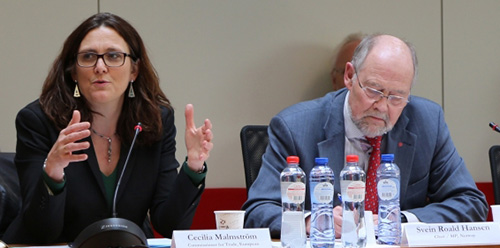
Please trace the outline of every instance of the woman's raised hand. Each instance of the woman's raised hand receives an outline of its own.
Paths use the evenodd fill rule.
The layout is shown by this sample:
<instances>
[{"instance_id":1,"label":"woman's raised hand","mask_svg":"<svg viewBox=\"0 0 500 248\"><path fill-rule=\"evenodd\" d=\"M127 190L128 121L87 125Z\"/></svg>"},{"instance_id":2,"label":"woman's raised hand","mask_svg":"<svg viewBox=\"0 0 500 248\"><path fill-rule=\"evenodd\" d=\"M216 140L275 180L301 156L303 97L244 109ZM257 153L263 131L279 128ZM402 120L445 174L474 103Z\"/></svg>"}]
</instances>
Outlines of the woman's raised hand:
<instances>
[{"instance_id":1,"label":"woman's raised hand","mask_svg":"<svg viewBox=\"0 0 500 248\"><path fill-rule=\"evenodd\" d=\"M213 137L212 129L212 125L209 119L205 119L204 124L200 127L196 128L194 121L194 110L192 104L187 104L185 110L186 126L185 137L186 149L187 147L188 164L189 168L193 171L200 171L203 167L203 163L209 158L209 154L213 147L213 143L211 141Z\"/></svg>"},{"instance_id":2,"label":"woman's raised hand","mask_svg":"<svg viewBox=\"0 0 500 248\"><path fill-rule=\"evenodd\" d=\"M71 162L83 161L87 159L87 154L75 154L73 152L87 149L90 147L90 143L86 141L76 142L90 136L90 122L80 122L81 118L80 112L74 109L72 117L67 127L60 131L59 136L57 140L52 147L46 158L45 171L50 178L57 182L62 182L64 175L64 169Z\"/></svg>"}]
</instances>

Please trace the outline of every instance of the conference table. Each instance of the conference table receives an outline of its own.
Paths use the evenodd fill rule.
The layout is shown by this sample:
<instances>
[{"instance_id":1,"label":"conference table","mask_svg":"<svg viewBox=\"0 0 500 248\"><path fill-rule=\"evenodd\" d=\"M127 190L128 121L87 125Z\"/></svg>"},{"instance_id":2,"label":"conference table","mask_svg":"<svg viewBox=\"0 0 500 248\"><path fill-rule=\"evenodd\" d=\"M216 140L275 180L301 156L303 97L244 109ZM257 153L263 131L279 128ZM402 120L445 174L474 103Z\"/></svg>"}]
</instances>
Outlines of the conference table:
<instances>
[{"instance_id":1,"label":"conference table","mask_svg":"<svg viewBox=\"0 0 500 248\"><path fill-rule=\"evenodd\" d=\"M465 246L421 246L418 248L462 248L466 247L477 248L500 248L500 245L482 245L474 246L469 245ZM71 247L65 244L56 245L38 246L17 245L13 244L15 245L9 245L9 247L42 248L68 248ZM401 246L379 245L371 246L369 245L365 247L368 248L391 248L404 247L406 246ZM281 246L279 242L273 241L273 245L272 248L281 248ZM167 248L171 246L166 246L154 245L149 247L154 248ZM335 246L339 248L342 247L340 243L336 243ZM306 247L309 248L309 246Z\"/></svg>"},{"instance_id":2,"label":"conference table","mask_svg":"<svg viewBox=\"0 0 500 248\"><path fill-rule=\"evenodd\" d=\"M420 248L462 248L466 247L479 248L500 248L500 244L484 245L486 244L478 245L472 245L458 245L436 246L417 246ZM149 247L154 248L170 248L171 244L171 239L163 238L149 238L148 243ZM31 245L15 244L9 244L9 247L42 248L67 248L71 247L67 244L41 245L35 246ZM390 245L367 244L366 248L388 248L407 247L409 246ZM272 239L272 248L280 248L282 247L279 239ZM336 240L335 245L336 248L342 247L340 240ZM306 247L309 248L310 245L308 240Z\"/></svg>"},{"instance_id":3,"label":"conference table","mask_svg":"<svg viewBox=\"0 0 500 248\"><path fill-rule=\"evenodd\" d=\"M474 246L476 245L458 246L419 246L419 248L462 248L466 247L477 248L500 248L500 244L493 245L480 245ZM148 239L148 243L151 248L166 248L170 247L170 239ZM33 246L18 244L10 244L9 247L13 247L38 248L69 248L68 244L61 244L41 246ZM407 246L387 245L367 245L366 248L390 248L405 247ZM273 239L272 242L272 248L281 248L279 240ZM336 242L335 247L339 248L342 247L340 242ZM305 246L308 248L311 246Z\"/></svg>"},{"instance_id":4,"label":"conference table","mask_svg":"<svg viewBox=\"0 0 500 248\"><path fill-rule=\"evenodd\" d=\"M477 248L500 248L500 244L496 244L492 245L476 245L456 246L417 246L420 248L462 248L466 247ZM406 247L408 246L390 245L367 245L366 248L393 248L402 247ZM281 248L281 245L279 245L279 239L272 239L273 243L273 248ZM342 246L341 242L337 241L335 243L335 247L337 248L341 248ZM310 248L309 243L308 241L306 248Z\"/></svg>"},{"instance_id":5,"label":"conference table","mask_svg":"<svg viewBox=\"0 0 500 248\"><path fill-rule=\"evenodd\" d=\"M150 238L152 239L147 239L149 247L152 248L170 248L171 246L171 239L163 238ZM68 248L72 247L67 244L62 244L42 245L35 245L15 244L8 244L9 247L15 247L36 248Z\"/></svg>"}]
</instances>

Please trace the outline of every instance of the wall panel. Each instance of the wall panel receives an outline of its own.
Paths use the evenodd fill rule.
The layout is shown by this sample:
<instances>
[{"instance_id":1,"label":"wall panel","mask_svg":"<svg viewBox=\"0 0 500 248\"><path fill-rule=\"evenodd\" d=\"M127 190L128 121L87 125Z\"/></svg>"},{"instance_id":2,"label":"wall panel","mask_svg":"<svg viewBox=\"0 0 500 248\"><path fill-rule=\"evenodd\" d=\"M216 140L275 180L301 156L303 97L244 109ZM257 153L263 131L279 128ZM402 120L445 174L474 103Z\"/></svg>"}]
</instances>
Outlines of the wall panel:
<instances>
[{"instance_id":1,"label":"wall panel","mask_svg":"<svg viewBox=\"0 0 500 248\"><path fill-rule=\"evenodd\" d=\"M332 62L332 53L337 44L350 32L386 32L408 39L416 46L420 62L419 82L411 93L427 97L442 105L441 62L441 2L432 0L416 1L405 0L361 1L341 1L319 0L315 1L221 0L174 0L166 1L100 0L100 10L112 12L130 21L142 35L161 79L161 85L176 109L176 123L178 130L178 159L183 160L185 153L183 136L184 132L184 106L188 103L194 103L196 123L201 124L208 116L214 124L215 147L209 160L210 171L207 180L207 187L245 187L239 137L240 128L247 124L267 124L272 116L291 104L323 95L331 89L329 73ZM0 121L8 128L0 136L0 149L7 151L15 150L15 136L14 123L15 113L39 94L41 84L47 70L60 48L64 39L79 22L96 11L96 1L46 1L37 5L19 6L15 3L5 3L0 11L2 34L0 41L9 43L1 46L2 54L7 52L9 58L15 58L13 51L28 48L39 52L40 60L28 68L37 68L26 74L26 63L34 62L29 55L23 54L14 65L4 59L1 63L1 84L11 81L16 82L3 87L0 108L5 118ZM30 15L30 25L39 24L25 32L22 18L15 14L22 11ZM25 44L4 37L3 33L8 32L21 37ZM17 85L29 83L26 91ZM16 20L11 24L6 24L9 19Z\"/></svg>"},{"instance_id":2,"label":"wall panel","mask_svg":"<svg viewBox=\"0 0 500 248\"><path fill-rule=\"evenodd\" d=\"M491 181L491 176L487 151L490 146L500 144L500 134L494 132L488 127L488 123L492 121L500 123L500 112L497 108L500 104L500 51L498 47L498 38L500 34L500 17L498 13L500 2L493 0L470 1L464 0L445 0L443 5L444 75L444 97L445 115L454 141L459 152L463 157L475 180L480 182Z\"/></svg>"},{"instance_id":3,"label":"wall panel","mask_svg":"<svg viewBox=\"0 0 500 248\"><path fill-rule=\"evenodd\" d=\"M91 15L97 12L97 0L62 0L40 1L18 0L14 1L0 0L0 87L0 112L2 116L0 124L3 128L0 134L0 151L15 151L16 136L15 125L15 118L18 111L26 105L39 97L42 85L50 67L62 47L64 40L76 27L82 21Z\"/></svg>"},{"instance_id":4,"label":"wall panel","mask_svg":"<svg viewBox=\"0 0 500 248\"><path fill-rule=\"evenodd\" d=\"M270 118L282 109L294 103L320 96L330 90L329 73L333 49L349 32L386 32L403 37L413 42L417 48L421 64L420 80L412 93L428 97L441 104L441 58L440 3L436 1L385 1L373 3L368 1L269 1L265 0L249 1L235 0L189 1L150 1L146 4L128 0L102 0L101 11L109 11L120 15L132 22L143 36L162 80L162 87L176 108L176 123L178 130L178 158L183 159L185 152L183 137L184 124L183 107L188 103L194 103L196 120L199 125L208 116L214 124L215 146L209 161L210 172L208 179L208 187L244 186L243 170L239 137L240 128L247 124L268 124Z\"/></svg>"}]
</instances>

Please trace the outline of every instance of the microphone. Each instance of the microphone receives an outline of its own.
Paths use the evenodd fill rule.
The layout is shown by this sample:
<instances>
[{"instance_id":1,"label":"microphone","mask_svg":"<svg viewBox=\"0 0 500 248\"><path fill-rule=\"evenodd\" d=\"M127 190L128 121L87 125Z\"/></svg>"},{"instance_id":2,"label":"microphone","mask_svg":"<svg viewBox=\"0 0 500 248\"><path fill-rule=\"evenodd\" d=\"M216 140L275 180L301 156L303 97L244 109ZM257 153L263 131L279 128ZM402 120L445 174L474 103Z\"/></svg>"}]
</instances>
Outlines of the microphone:
<instances>
[{"instance_id":1,"label":"microphone","mask_svg":"<svg viewBox=\"0 0 500 248\"><path fill-rule=\"evenodd\" d=\"M112 216L115 217L117 217L116 206L116 199L119 187L121 183L122 178L126 169L127 164L137 137L138 135L142 130L142 125L140 122L134 127L135 133L133 139L126 158L125 162L115 189L113 200Z\"/></svg>"},{"instance_id":2,"label":"microphone","mask_svg":"<svg viewBox=\"0 0 500 248\"><path fill-rule=\"evenodd\" d=\"M117 217L116 206L116 199L120 184L127 165L138 134L142 131L142 126L140 122L134 127L135 133L125 161L113 196L112 217L95 222L85 228L77 237L71 245L72 248L89 248L138 247L148 247L147 239L142 229L133 222L126 219L120 218Z\"/></svg>"},{"instance_id":3,"label":"microphone","mask_svg":"<svg viewBox=\"0 0 500 248\"><path fill-rule=\"evenodd\" d=\"M500 127L496 124L494 122L490 122L489 125L492 129L493 130L497 132L500 132Z\"/></svg>"}]
</instances>

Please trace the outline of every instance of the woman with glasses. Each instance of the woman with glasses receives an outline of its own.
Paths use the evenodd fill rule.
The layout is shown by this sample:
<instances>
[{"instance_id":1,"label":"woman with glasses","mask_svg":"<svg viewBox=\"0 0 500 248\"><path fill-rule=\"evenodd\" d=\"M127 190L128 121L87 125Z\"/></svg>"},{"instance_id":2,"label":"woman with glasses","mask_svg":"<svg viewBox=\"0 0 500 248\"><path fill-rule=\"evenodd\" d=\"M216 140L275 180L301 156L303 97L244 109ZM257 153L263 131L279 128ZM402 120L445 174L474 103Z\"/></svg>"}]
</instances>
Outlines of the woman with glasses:
<instances>
[{"instance_id":1,"label":"woman with glasses","mask_svg":"<svg viewBox=\"0 0 500 248\"><path fill-rule=\"evenodd\" d=\"M213 146L212 141L211 122L207 119L199 129L194 125L192 104L185 107L186 124L185 141L188 153L181 169L175 157L176 146L175 137L174 112L170 102L160 88L158 76L149 59L143 41L137 32L128 22L117 16L109 13L100 13L90 17L77 27L66 40L61 52L54 62L44 83L40 98L23 108L16 118L17 144L15 160L22 190L23 206L19 215L9 228L3 238L8 243L56 243L73 241L84 228L95 222L106 218L117 217L129 220L141 227L149 217L155 230L165 237L171 237L173 230L189 228L203 189L207 169L205 163Z\"/></svg>"}]
</instances>

